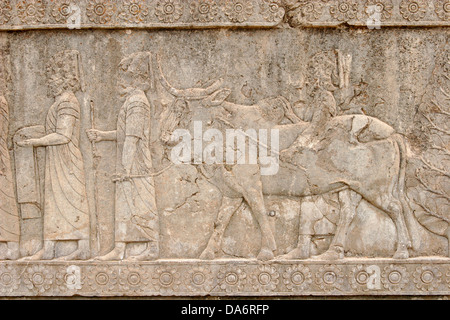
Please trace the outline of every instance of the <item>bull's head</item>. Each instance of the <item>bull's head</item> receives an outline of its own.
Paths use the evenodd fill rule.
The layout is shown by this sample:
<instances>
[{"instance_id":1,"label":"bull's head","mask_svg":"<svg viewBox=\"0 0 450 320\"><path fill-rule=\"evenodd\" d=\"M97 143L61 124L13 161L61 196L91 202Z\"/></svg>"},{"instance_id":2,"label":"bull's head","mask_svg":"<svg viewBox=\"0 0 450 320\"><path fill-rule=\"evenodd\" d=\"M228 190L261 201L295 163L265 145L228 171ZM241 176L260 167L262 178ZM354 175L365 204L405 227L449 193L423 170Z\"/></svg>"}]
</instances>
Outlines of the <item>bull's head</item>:
<instances>
[{"instance_id":1,"label":"bull's head","mask_svg":"<svg viewBox=\"0 0 450 320\"><path fill-rule=\"evenodd\" d=\"M221 88L223 85L223 79L220 79L214 82L210 85L204 88L198 88L178 89L174 87L168 82L163 73L162 70L159 56L156 54L158 77L158 79L163 87L172 95L177 98L187 100L185 101L196 100L202 100L202 105L207 106L217 106L223 103L232 91L226 88Z\"/></svg>"}]
</instances>

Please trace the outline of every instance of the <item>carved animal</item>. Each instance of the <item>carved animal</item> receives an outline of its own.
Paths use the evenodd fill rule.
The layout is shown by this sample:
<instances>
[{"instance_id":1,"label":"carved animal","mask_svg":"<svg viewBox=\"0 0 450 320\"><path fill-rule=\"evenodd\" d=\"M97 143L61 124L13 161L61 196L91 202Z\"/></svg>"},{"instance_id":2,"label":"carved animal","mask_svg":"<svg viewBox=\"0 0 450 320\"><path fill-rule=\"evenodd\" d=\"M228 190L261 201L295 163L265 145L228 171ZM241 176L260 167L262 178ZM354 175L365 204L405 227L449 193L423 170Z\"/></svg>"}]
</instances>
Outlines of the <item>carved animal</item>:
<instances>
[{"instance_id":1,"label":"carved animal","mask_svg":"<svg viewBox=\"0 0 450 320\"><path fill-rule=\"evenodd\" d=\"M273 258L276 245L274 237L269 225L267 212L264 203L263 195L270 195L303 197L324 194L329 192L350 190L386 213L394 221L397 231L397 248L393 258L409 258L408 248L411 243L404 215L409 214L409 208L404 195L404 182L406 159L405 147L402 138L388 125L377 119L363 115L347 115L333 118L326 123L322 131L315 136L313 145L288 154L281 152L281 160L278 174L271 176L260 176L260 164L213 165L203 166L202 171L209 181L220 189L223 195L223 199L214 231L206 248L199 258L210 259L214 258L219 249L224 232L233 214L244 200L247 202L260 227L262 235L261 250L257 258L265 260ZM160 70L160 82L175 96L180 98L189 94L188 100L202 100L204 106L219 105L227 96L220 90L209 92L202 91L202 95L192 95L193 89L179 90L171 87ZM301 133L309 127L309 123L300 122L296 124L274 126L280 133L280 150L288 148ZM345 234L355 210L350 206L350 192L342 201L345 205L343 223L338 233L340 238ZM246 118L236 122L248 124L243 129L252 128L252 119ZM202 112L206 113L213 109L202 108ZM289 164L282 159L290 159Z\"/></svg>"}]
</instances>

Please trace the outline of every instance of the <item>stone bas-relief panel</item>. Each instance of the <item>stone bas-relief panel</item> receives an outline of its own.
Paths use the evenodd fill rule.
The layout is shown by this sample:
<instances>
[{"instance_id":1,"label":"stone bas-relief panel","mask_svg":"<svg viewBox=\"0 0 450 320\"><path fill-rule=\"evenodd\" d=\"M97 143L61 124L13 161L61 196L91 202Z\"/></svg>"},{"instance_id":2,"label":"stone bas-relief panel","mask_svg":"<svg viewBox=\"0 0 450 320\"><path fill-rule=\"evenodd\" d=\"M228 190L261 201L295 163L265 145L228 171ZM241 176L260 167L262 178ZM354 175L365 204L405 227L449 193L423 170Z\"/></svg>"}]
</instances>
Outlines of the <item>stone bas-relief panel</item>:
<instances>
[{"instance_id":1,"label":"stone bas-relief panel","mask_svg":"<svg viewBox=\"0 0 450 320\"><path fill-rule=\"evenodd\" d=\"M323 1L200 1L180 2L174 0L149 4L145 1L124 1L157 19L171 9L198 17L190 29L169 19L163 22L181 30L159 29L158 25L137 28L140 19L121 25L115 12L110 21L97 20L108 27L57 28L50 24L33 24L32 19L8 26L0 36L0 295L5 296L177 296L216 295L220 296L325 295L450 295L449 161L450 57L445 1L407 1L367 1L390 13L381 16L393 23L373 29L350 21L361 14L345 16L349 25L339 28L320 20L324 29L303 21L308 3L316 3L333 17L346 8L362 9L351 1L336 1L339 7ZM226 18L228 5L236 17L231 28L195 11L196 5ZM423 19L437 19L432 12L439 12L440 22L421 28L395 27ZM34 1L44 16L53 10L43 2ZM113 11L104 1L87 1L91 5ZM264 5L276 18L263 20ZM401 20L407 9L419 12ZM252 29L246 28L245 20L255 22ZM166 12L156 8L164 2Z\"/></svg>"}]
</instances>

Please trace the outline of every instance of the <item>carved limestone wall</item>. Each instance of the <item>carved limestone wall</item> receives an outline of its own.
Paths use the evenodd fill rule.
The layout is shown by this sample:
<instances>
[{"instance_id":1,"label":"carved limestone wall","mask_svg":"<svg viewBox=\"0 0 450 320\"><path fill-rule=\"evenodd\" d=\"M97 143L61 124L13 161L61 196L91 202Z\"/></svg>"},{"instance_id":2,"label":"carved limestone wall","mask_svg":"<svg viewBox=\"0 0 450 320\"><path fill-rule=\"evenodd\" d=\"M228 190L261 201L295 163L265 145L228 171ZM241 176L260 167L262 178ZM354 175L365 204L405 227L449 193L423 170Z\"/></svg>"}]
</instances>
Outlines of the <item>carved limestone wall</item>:
<instances>
[{"instance_id":1,"label":"carved limestone wall","mask_svg":"<svg viewBox=\"0 0 450 320\"><path fill-rule=\"evenodd\" d=\"M339 1L249 0L146 0L22 1L0 1L0 296L161 296L450 295L449 144L450 85L449 1L393 0Z\"/></svg>"}]
</instances>

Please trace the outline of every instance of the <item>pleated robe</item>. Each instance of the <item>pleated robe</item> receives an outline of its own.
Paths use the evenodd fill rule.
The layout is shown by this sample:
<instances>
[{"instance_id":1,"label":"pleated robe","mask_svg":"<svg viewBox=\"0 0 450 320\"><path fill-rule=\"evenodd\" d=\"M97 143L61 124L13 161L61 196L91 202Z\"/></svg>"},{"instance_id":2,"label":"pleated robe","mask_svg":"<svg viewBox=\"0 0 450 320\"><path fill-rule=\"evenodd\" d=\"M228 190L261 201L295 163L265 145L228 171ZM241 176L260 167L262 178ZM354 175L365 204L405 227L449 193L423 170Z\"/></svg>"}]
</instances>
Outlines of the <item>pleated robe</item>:
<instances>
[{"instance_id":1,"label":"pleated robe","mask_svg":"<svg viewBox=\"0 0 450 320\"><path fill-rule=\"evenodd\" d=\"M9 110L8 105L4 97L0 95L0 242L19 242L20 234L20 223L16 199L14 191L11 166L10 157L7 145L9 122Z\"/></svg>"},{"instance_id":2,"label":"pleated robe","mask_svg":"<svg viewBox=\"0 0 450 320\"><path fill-rule=\"evenodd\" d=\"M75 95L71 92L66 92L59 96L48 112L46 122L46 134L57 133L66 135L70 132L69 140L67 144L46 147L45 188L44 233L44 240L89 240L89 214L85 183L85 177L83 159L79 148L80 126L80 105ZM67 128L66 117L75 117L73 128Z\"/></svg>"},{"instance_id":3,"label":"pleated robe","mask_svg":"<svg viewBox=\"0 0 450 320\"><path fill-rule=\"evenodd\" d=\"M128 96L119 113L117 125L117 161L116 169L119 173L124 174L125 170L123 166L123 157L132 157L132 155L124 154L124 146L126 137L131 136L138 139L136 151L132 160L131 174L131 178L125 181L116 183L115 220L115 241L122 242L138 242L159 241L159 222L155 197L155 189L154 180L151 176L152 166L152 161L149 143L150 139L150 104L144 92L139 90L136 90Z\"/></svg>"}]
</instances>

